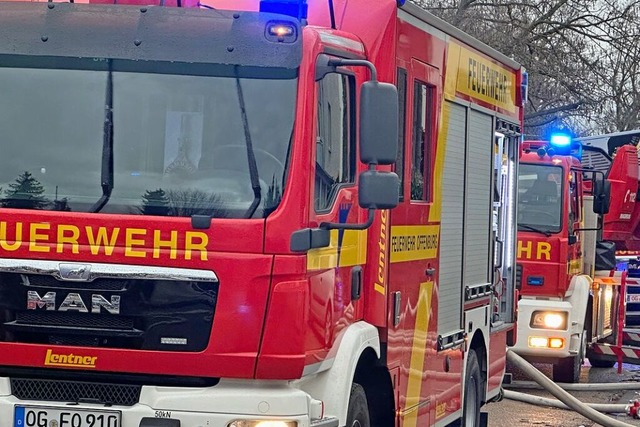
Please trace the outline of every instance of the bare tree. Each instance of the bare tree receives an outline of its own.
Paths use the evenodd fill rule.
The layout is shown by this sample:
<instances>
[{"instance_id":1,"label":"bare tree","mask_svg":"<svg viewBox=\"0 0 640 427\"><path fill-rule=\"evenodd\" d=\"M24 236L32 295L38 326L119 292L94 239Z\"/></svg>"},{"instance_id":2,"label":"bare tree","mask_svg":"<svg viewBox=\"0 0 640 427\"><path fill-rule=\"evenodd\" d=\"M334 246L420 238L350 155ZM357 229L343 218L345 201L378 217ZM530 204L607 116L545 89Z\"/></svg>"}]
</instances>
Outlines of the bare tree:
<instances>
[{"instance_id":1,"label":"bare tree","mask_svg":"<svg viewBox=\"0 0 640 427\"><path fill-rule=\"evenodd\" d=\"M637 117L640 113L640 96L636 91L640 48L632 42L638 38L638 0L434 0L412 0L417 4L521 63L528 69L530 83L525 132L534 136L542 136L547 128L562 125L571 127L580 134L626 129L630 126L639 126Z\"/></svg>"}]
</instances>

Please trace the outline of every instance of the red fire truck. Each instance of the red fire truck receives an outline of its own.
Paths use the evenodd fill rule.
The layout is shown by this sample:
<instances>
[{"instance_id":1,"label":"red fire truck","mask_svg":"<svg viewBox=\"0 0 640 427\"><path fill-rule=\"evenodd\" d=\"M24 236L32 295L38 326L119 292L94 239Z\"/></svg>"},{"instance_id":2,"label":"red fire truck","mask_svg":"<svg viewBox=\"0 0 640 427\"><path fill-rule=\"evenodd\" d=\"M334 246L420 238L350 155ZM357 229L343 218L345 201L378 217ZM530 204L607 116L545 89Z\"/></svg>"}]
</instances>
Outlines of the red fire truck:
<instances>
[{"instance_id":1,"label":"red fire truck","mask_svg":"<svg viewBox=\"0 0 640 427\"><path fill-rule=\"evenodd\" d=\"M4 154L0 163L0 418L16 427L302 427L446 425L462 418L465 425L479 425L481 405L499 396L507 345L514 341L515 193L526 74L520 65L415 6L392 0L206 0L162 0L154 6L147 0L92 0L81 3L0 2L0 137Z\"/></svg>"},{"instance_id":2,"label":"red fire truck","mask_svg":"<svg viewBox=\"0 0 640 427\"><path fill-rule=\"evenodd\" d=\"M637 224L640 220L635 199L638 189L638 154L635 146L622 143L613 158L603 149L570 140L569 135L553 135L549 141L525 141L519 171L518 230L518 282L520 288L518 338L514 351L532 361L553 363L553 379L559 382L578 382L583 359L588 356L591 365L599 367L613 366L619 353L627 360L625 345L631 354L640 349L640 339L632 340L627 335L637 335L638 323L633 323L634 308L626 302L632 302L636 280L625 276L616 264L615 249L636 249Z\"/></svg>"},{"instance_id":3,"label":"red fire truck","mask_svg":"<svg viewBox=\"0 0 640 427\"><path fill-rule=\"evenodd\" d=\"M637 198L640 182L638 143L640 139L640 130L634 130L580 138L579 141L585 146L586 160L585 165L593 169L605 172L611 187L611 204L609 212L603 217L602 239L614 243L609 248L609 267L615 262L615 271L596 271L596 281L612 282L618 288L616 304L614 305L617 315L613 321L615 332L605 339L601 339L592 343L587 354L592 365L603 366L613 366L616 361L620 372L622 363L640 364L640 205Z\"/></svg>"}]
</instances>

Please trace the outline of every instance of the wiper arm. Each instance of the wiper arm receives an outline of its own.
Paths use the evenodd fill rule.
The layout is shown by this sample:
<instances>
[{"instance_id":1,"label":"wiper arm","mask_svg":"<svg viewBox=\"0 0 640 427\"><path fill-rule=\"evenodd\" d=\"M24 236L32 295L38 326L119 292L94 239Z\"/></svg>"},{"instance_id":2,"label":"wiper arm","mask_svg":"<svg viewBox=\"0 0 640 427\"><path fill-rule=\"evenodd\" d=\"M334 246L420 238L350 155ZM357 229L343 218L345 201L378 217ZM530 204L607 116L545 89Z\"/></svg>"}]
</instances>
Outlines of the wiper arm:
<instances>
[{"instance_id":1,"label":"wiper arm","mask_svg":"<svg viewBox=\"0 0 640 427\"><path fill-rule=\"evenodd\" d=\"M245 218L251 218L255 212L261 200L261 190L255 154L252 143L246 111L243 93L239 78L236 73L236 85L240 106L247 150L247 157L249 165L250 180L254 195L254 199L245 214Z\"/></svg>"},{"instance_id":2,"label":"wiper arm","mask_svg":"<svg viewBox=\"0 0 640 427\"><path fill-rule=\"evenodd\" d=\"M525 224L518 224L518 228L520 228L538 233L543 234L548 237L552 235L549 231L538 228Z\"/></svg>"},{"instance_id":3,"label":"wiper arm","mask_svg":"<svg viewBox=\"0 0 640 427\"><path fill-rule=\"evenodd\" d=\"M110 60L106 90L105 113L103 136L103 144L101 170L101 179L102 195L98 201L91 207L90 212L98 212L108 203L114 186L113 157L113 76Z\"/></svg>"}]
</instances>

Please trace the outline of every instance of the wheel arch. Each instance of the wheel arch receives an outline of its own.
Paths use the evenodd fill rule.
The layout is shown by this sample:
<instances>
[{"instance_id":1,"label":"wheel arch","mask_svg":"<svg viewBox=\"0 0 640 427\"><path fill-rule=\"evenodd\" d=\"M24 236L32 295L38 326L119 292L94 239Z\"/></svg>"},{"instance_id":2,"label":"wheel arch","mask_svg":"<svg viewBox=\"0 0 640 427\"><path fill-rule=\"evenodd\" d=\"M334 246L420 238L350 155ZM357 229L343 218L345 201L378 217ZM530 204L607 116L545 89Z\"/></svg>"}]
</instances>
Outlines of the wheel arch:
<instances>
[{"instance_id":1,"label":"wheel arch","mask_svg":"<svg viewBox=\"0 0 640 427\"><path fill-rule=\"evenodd\" d=\"M393 383L389 371L380 358L378 358L371 348L367 348L360 357L355 372L353 382L360 384L364 389L366 394L370 417L372 427L392 427L395 423L395 403Z\"/></svg>"},{"instance_id":2,"label":"wheel arch","mask_svg":"<svg viewBox=\"0 0 640 427\"><path fill-rule=\"evenodd\" d=\"M386 398L394 399L393 388L389 372L381 358L382 350L378 331L376 327L365 322L359 322L349 326L339 339L338 347L330 367L324 371L304 378L298 382L298 387L306 392L315 399L322 400L324 404L324 411L326 416L334 416L338 418L341 426L347 422L348 402L353 382L359 383L365 390L370 408L372 426L386 427L393 426L395 409L393 400L389 403ZM385 407L391 407L391 424L386 424L387 415L382 415L381 420L375 420L373 416L385 413Z\"/></svg>"},{"instance_id":3,"label":"wheel arch","mask_svg":"<svg viewBox=\"0 0 640 427\"><path fill-rule=\"evenodd\" d=\"M478 359L479 366L483 381L482 394L483 392L482 403L486 402L488 379L488 354L486 342L486 338L482 330L476 330L469 344L465 357L465 379L466 377L466 369L468 353L470 350L474 350Z\"/></svg>"}]
</instances>

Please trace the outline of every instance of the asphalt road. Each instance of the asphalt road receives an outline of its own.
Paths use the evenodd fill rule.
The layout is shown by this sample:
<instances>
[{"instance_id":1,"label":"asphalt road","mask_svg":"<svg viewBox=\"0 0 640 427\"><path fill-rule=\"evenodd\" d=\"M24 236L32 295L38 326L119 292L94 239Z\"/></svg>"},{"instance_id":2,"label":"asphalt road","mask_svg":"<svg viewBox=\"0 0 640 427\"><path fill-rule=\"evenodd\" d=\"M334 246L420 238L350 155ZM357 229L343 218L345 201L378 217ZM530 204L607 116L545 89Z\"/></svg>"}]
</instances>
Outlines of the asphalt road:
<instances>
[{"instance_id":1,"label":"asphalt road","mask_svg":"<svg viewBox=\"0 0 640 427\"><path fill-rule=\"evenodd\" d=\"M572 411L534 405L512 400L505 399L500 402L491 403L483 407L483 411L489 413L489 427L512 427L527 426L550 427L575 427L582 426L586 427L600 425ZM617 368L606 369L589 367L588 360L582 368L581 383L623 383L640 381L640 366L624 364L622 374L617 374ZM623 384L619 390L609 391L576 391L569 392L581 401L587 403L603 403L626 404L635 399L640 399L640 390L625 390ZM609 416L634 426L640 426L640 419L634 419L624 414L611 415ZM524 373L518 371L515 367L509 366L506 372L512 372L514 381L531 381ZM551 394L542 390L513 390L550 398L554 398ZM551 376L551 365L535 364L537 368L548 376Z\"/></svg>"}]
</instances>

